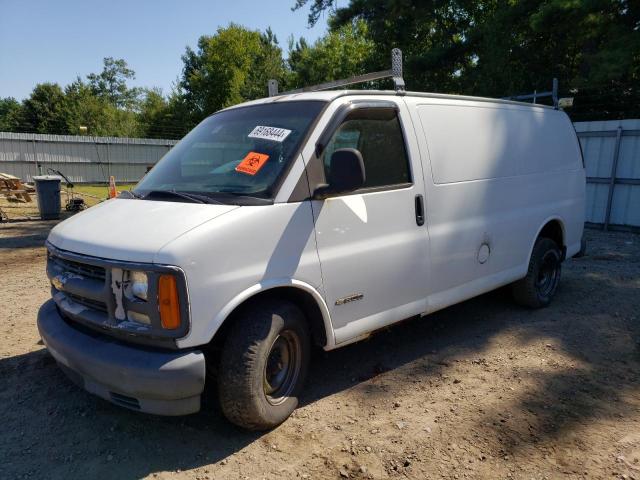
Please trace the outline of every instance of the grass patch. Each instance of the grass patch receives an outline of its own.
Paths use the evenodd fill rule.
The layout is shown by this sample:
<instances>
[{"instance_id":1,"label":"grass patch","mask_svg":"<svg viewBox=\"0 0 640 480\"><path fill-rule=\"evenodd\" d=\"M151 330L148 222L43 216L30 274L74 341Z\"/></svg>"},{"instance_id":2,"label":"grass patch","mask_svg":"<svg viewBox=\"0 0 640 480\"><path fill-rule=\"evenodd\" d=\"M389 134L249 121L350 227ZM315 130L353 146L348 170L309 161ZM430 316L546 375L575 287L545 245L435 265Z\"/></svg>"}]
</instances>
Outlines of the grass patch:
<instances>
[{"instance_id":1,"label":"grass patch","mask_svg":"<svg viewBox=\"0 0 640 480\"><path fill-rule=\"evenodd\" d=\"M108 184L75 184L74 192L78 194L88 194L84 197L87 204L93 205L99 201L99 200L87 196L90 195L101 200L108 198ZM116 184L116 189L119 191L128 190L137 184L133 183L123 183L121 184ZM65 199L65 186L63 183L62 188L62 192L63 202Z\"/></svg>"},{"instance_id":2,"label":"grass patch","mask_svg":"<svg viewBox=\"0 0 640 480\"><path fill-rule=\"evenodd\" d=\"M0 208L9 219L30 218L39 218L39 213L36 194L31 194L32 202L14 201L10 201L4 196L0 196ZM83 198L87 208L95 205L108 198L108 184L74 184L73 192L75 196ZM70 196L66 187L66 182L61 183L61 217L65 218L73 214L64 210ZM118 192L132 188L137 183L120 183L115 185Z\"/></svg>"}]
</instances>

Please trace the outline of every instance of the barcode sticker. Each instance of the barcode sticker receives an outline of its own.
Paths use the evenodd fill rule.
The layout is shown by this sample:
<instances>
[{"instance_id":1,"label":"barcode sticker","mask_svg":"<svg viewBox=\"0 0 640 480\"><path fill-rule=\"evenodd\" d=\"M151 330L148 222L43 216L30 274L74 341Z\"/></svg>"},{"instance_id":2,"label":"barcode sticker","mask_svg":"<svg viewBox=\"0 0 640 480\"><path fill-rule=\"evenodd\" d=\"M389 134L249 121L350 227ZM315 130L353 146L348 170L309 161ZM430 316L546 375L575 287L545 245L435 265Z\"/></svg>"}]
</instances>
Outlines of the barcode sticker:
<instances>
[{"instance_id":1,"label":"barcode sticker","mask_svg":"<svg viewBox=\"0 0 640 480\"><path fill-rule=\"evenodd\" d=\"M263 126L256 126L248 135L249 138L255 138L269 140L279 142L283 142L292 131L287 129L275 127Z\"/></svg>"}]
</instances>

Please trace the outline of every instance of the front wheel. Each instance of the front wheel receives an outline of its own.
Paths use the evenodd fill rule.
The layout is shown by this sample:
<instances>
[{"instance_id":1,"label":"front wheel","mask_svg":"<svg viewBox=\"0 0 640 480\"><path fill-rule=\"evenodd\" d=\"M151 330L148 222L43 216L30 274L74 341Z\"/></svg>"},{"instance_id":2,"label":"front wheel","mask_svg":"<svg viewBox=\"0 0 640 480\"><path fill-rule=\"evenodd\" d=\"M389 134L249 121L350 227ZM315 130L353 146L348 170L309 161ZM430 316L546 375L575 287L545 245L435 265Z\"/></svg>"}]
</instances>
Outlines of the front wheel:
<instances>
[{"instance_id":1,"label":"front wheel","mask_svg":"<svg viewBox=\"0 0 640 480\"><path fill-rule=\"evenodd\" d=\"M244 309L234 320L222 350L217 381L219 400L224 415L233 423L249 430L263 430L275 427L288 418L298 404L298 396L302 389L309 362L310 340L306 320L300 309L290 302L270 300L256 303Z\"/></svg>"},{"instance_id":2,"label":"front wheel","mask_svg":"<svg viewBox=\"0 0 640 480\"><path fill-rule=\"evenodd\" d=\"M534 246L526 276L512 285L512 293L517 303L530 308L542 308L549 305L557 290L561 275L561 252L558 246L552 239L542 237L538 239Z\"/></svg>"}]
</instances>

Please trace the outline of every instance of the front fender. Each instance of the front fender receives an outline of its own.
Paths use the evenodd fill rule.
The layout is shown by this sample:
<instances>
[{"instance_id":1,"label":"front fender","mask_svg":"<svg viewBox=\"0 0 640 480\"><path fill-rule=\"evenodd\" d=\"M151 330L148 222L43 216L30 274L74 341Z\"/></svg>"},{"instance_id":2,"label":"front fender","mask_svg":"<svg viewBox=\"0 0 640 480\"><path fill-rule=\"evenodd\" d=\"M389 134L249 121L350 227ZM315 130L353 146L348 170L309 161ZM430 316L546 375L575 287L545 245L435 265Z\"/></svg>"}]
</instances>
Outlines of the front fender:
<instances>
[{"instance_id":1,"label":"front fender","mask_svg":"<svg viewBox=\"0 0 640 480\"><path fill-rule=\"evenodd\" d=\"M207 343L211 341L215 334L235 309L248 300L260 293L280 287L291 287L299 289L311 295L314 299L322 314L327 342L325 349L332 349L335 345L335 338L330 316L329 310L322 296L316 288L305 282L294 279L271 279L254 285L244 290L231 299L215 316L206 329L206 333ZM177 340L178 346L181 347L180 340Z\"/></svg>"}]
</instances>

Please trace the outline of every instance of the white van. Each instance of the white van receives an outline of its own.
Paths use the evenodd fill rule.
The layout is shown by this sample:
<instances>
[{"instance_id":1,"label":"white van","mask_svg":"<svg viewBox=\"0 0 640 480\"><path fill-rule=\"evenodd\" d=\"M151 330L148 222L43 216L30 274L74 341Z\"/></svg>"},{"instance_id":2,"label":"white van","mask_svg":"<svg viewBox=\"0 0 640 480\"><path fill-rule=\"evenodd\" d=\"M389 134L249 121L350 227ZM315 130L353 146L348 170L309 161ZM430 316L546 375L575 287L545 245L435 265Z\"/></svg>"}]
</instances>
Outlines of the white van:
<instances>
[{"instance_id":1,"label":"white van","mask_svg":"<svg viewBox=\"0 0 640 480\"><path fill-rule=\"evenodd\" d=\"M37 324L46 346L63 369L85 389L119 405L155 414L176 415L198 412L205 383L215 383L222 410L231 422L250 429L267 429L284 421L297 406L313 344L331 350L364 338L376 330L409 317L422 316L510 283L516 300L527 307L546 307L556 292L563 260L580 252L584 218L585 174L577 137L567 114L549 107L491 99L404 92L358 90L281 95L235 106L209 116L177 145L131 190L58 224L49 234L47 272L52 284L52 299L41 307Z\"/></svg>"}]
</instances>

